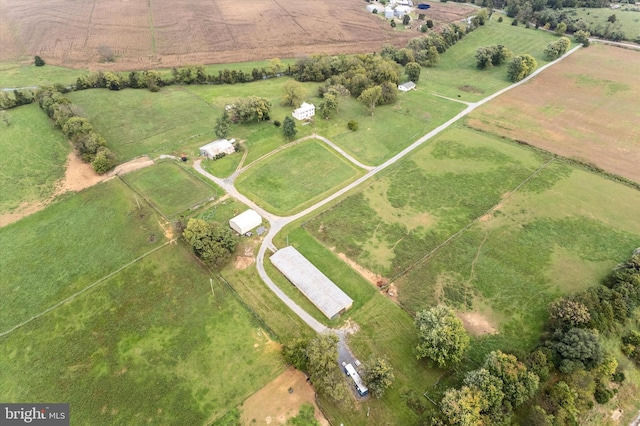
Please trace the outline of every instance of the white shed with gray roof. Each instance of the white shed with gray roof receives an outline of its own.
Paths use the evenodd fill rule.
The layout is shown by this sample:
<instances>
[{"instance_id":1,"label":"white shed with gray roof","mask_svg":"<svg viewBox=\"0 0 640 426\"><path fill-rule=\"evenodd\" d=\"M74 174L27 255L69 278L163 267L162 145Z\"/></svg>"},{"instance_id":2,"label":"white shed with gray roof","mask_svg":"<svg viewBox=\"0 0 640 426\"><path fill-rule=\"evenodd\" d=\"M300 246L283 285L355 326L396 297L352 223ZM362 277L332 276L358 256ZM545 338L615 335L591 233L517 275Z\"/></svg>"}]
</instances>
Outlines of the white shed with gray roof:
<instances>
[{"instance_id":1,"label":"white shed with gray roof","mask_svg":"<svg viewBox=\"0 0 640 426\"><path fill-rule=\"evenodd\" d=\"M271 256L271 261L278 270L294 285L325 315L330 319L334 319L352 306L353 300L347 295L298 251L293 247L289 246L279 250Z\"/></svg>"}]
</instances>

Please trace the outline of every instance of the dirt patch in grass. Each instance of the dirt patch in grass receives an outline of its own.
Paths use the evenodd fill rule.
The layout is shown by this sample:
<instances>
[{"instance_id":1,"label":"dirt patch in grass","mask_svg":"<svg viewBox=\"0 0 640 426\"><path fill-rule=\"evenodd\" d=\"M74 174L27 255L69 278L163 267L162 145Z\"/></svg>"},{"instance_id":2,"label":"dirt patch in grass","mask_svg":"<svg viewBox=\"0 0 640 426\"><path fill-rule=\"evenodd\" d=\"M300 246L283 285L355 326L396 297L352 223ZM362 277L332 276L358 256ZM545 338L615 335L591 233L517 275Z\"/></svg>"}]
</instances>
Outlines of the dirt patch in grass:
<instances>
[{"instance_id":1,"label":"dirt patch in grass","mask_svg":"<svg viewBox=\"0 0 640 426\"><path fill-rule=\"evenodd\" d=\"M350 259L343 253L338 253L338 257L350 266L355 270L368 281L372 284L378 287L387 283L387 279L380 275L381 274L376 274L369 270L363 267L356 262Z\"/></svg>"},{"instance_id":2,"label":"dirt patch in grass","mask_svg":"<svg viewBox=\"0 0 640 426\"><path fill-rule=\"evenodd\" d=\"M640 130L637 123L640 106L640 74L628 72L633 69L640 69L640 52L601 45L593 45L574 54L541 74L534 79L491 102L474 112L468 122L470 126L531 144L560 155L593 164L609 172L640 182Z\"/></svg>"},{"instance_id":3,"label":"dirt patch in grass","mask_svg":"<svg viewBox=\"0 0 640 426\"><path fill-rule=\"evenodd\" d=\"M305 403L311 404L315 407L316 419L323 425L330 425L315 403L315 392L304 374L291 366L276 378L246 400L241 406L242 420L243 424L268 425L275 425L284 424L286 420L296 415L301 405Z\"/></svg>"},{"instance_id":4,"label":"dirt patch in grass","mask_svg":"<svg viewBox=\"0 0 640 426\"><path fill-rule=\"evenodd\" d=\"M465 329L471 334L476 336L488 334L496 334L499 332L497 330L482 313L476 312L462 312L457 314L462 322Z\"/></svg>"}]
</instances>

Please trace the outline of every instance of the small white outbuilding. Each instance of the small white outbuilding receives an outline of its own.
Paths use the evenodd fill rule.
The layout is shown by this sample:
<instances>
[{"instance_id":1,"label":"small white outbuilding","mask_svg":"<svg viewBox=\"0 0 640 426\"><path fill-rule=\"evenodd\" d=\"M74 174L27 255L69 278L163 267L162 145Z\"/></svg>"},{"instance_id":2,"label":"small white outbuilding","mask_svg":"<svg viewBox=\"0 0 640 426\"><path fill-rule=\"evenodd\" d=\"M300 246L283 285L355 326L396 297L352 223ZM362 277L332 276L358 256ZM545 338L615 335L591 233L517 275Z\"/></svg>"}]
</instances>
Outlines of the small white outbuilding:
<instances>
[{"instance_id":1,"label":"small white outbuilding","mask_svg":"<svg viewBox=\"0 0 640 426\"><path fill-rule=\"evenodd\" d=\"M249 209L244 212L236 216L229 221L230 227L241 235L243 235L262 224L262 218L255 210Z\"/></svg>"},{"instance_id":2,"label":"small white outbuilding","mask_svg":"<svg viewBox=\"0 0 640 426\"><path fill-rule=\"evenodd\" d=\"M384 15L386 19L392 19L394 16L394 10L390 7L386 7L384 10Z\"/></svg>"},{"instance_id":3,"label":"small white outbuilding","mask_svg":"<svg viewBox=\"0 0 640 426\"><path fill-rule=\"evenodd\" d=\"M407 92L411 90L415 90L416 86L416 84L410 81L408 82L403 83L399 85L398 86L398 90L402 91L403 92Z\"/></svg>"},{"instance_id":4,"label":"small white outbuilding","mask_svg":"<svg viewBox=\"0 0 640 426\"><path fill-rule=\"evenodd\" d=\"M214 159L218 155L223 153L228 155L234 153L235 149L233 145L235 139L229 140L225 139L222 139L211 142L206 145L199 148L200 155L206 157L210 159Z\"/></svg>"},{"instance_id":5,"label":"small white outbuilding","mask_svg":"<svg viewBox=\"0 0 640 426\"><path fill-rule=\"evenodd\" d=\"M292 116L298 120L303 120L311 118L315 115L315 105L303 102L301 106L292 112Z\"/></svg>"},{"instance_id":6,"label":"small white outbuilding","mask_svg":"<svg viewBox=\"0 0 640 426\"><path fill-rule=\"evenodd\" d=\"M379 11L383 10L382 9L381 7L374 4L370 4L366 6L366 10L367 9L369 13L374 13L374 11L380 12Z\"/></svg>"},{"instance_id":7,"label":"small white outbuilding","mask_svg":"<svg viewBox=\"0 0 640 426\"><path fill-rule=\"evenodd\" d=\"M410 13L411 9L409 6L398 6L395 8L394 15L401 18Z\"/></svg>"}]
</instances>

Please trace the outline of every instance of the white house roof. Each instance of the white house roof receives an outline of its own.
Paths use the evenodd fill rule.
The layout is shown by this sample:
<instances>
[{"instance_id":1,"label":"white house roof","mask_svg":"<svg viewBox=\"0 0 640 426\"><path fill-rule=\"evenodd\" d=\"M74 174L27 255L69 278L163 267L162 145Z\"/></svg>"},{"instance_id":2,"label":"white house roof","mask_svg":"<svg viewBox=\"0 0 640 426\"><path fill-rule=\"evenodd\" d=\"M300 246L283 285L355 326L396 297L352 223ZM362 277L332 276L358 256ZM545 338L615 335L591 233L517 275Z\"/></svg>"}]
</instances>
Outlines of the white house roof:
<instances>
[{"instance_id":1,"label":"white house roof","mask_svg":"<svg viewBox=\"0 0 640 426\"><path fill-rule=\"evenodd\" d=\"M280 272L299 289L300 289L307 298L330 319L337 317L340 313L351 307L353 300L347 295L300 253L293 247L289 246L279 250L271 256L271 261Z\"/></svg>"},{"instance_id":2,"label":"white house roof","mask_svg":"<svg viewBox=\"0 0 640 426\"><path fill-rule=\"evenodd\" d=\"M250 231L262 223L262 218L255 210L249 209L244 212L236 216L229 221L230 227L240 234L242 235Z\"/></svg>"},{"instance_id":3,"label":"white house roof","mask_svg":"<svg viewBox=\"0 0 640 426\"><path fill-rule=\"evenodd\" d=\"M224 139L220 139L212 142L199 148L201 155L206 155L212 157L223 152L227 154L233 153L235 150L233 146L235 139L229 140Z\"/></svg>"},{"instance_id":4,"label":"white house roof","mask_svg":"<svg viewBox=\"0 0 640 426\"><path fill-rule=\"evenodd\" d=\"M407 91L413 89L415 89L416 85L416 84L410 81L400 84L398 87L399 90Z\"/></svg>"}]
</instances>

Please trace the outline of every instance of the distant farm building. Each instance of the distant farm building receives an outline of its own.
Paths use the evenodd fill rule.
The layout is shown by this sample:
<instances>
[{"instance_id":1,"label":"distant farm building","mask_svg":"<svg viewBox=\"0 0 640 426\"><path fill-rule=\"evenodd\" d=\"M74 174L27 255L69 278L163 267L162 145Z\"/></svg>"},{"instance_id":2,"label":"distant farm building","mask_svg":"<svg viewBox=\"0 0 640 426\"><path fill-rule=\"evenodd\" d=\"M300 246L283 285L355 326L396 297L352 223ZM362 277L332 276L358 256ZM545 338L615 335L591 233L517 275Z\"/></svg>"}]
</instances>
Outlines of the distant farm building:
<instances>
[{"instance_id":1,"label":"distant farm building","mask_svg":"<svg viewBox=\"0 0 640 426\"><path fill-rule=\"evenodd\" d=\"M212 142L206 145L199 148L200 155L206 157L210 159L214 159L221 154L231 154L235 152L235 149L233 145L236 139L228 140L224 139L220 139Z\"/></svg>"},{"instance_id":2,"label":"distant farm building","mask_svg":"<svg viewBox=\"0 0 640 426\"><path fill-rule=\"evenodd\" d=\"M388 7L387 6L384 10L384 15L386 19L392 19L394 16L394 12L392 8Z\"/></svg>"},{"instance_id":3,"label":"distant farm building","mask_svg":"<svg viewBox=\"0 0 640 426\"><path fill-rule=\"evenodd\" d=\"M398 6L395 8L394 15L401 18L410 13L411 9L411 7L407 6Z\"/></svg>"},{"instance_id":4,"label":"distant farm building","mask_svg":"<svg viewBox=\"0 0 640 426\"><path fill-rule=\"evenodd\" d=\"M244 212L232 218L229 222L230 227L241 235L247 234L249 232L262 224L262 218L255 210L249 209Z\"/></svg>"},{"instance_id":5,"label":"distant farm building","mask_svg":"<svg viewBox=\"0 0 640 426\"><path fill-rule=\"evenodd\" d=\"M353 300L347 295L300 253L293 247L289 246L279 250L271 256L271 261L276 268L295 286L325 315L330 319L334 319L352 306Z\"/></svg>"},{"instance_id":6,"label":"distant farm building","mask_svg":"<svg viewBox=\"0 0 640 426\"><path fill-rule=\"evenodd\" d=\"M402 91L403 92L407 92L416 88L416 84L410 81L408 82L403 83L399 85L398 86L398 90Z\"/></svg>"},{"instance_id":7,"label":"distant farm building","mask_svg":"<svg viewBox=\"0 0 640 426\"><path fill-rule=\"evenodd\" d=\"M298 120L305 120L310 118L315 115L315 105L303 102L301 106L293 111L292 116Z\"/></svg>"}]
</instances>

